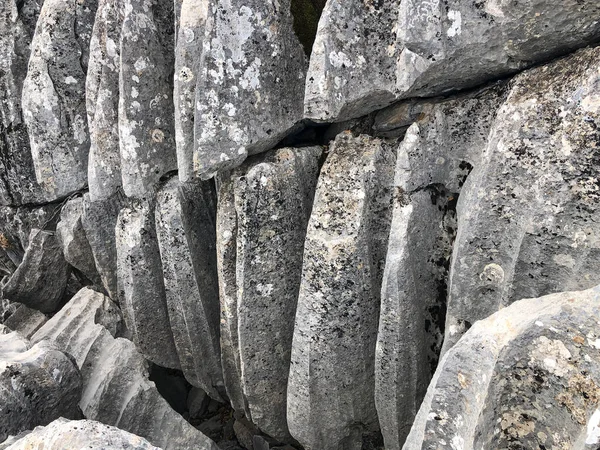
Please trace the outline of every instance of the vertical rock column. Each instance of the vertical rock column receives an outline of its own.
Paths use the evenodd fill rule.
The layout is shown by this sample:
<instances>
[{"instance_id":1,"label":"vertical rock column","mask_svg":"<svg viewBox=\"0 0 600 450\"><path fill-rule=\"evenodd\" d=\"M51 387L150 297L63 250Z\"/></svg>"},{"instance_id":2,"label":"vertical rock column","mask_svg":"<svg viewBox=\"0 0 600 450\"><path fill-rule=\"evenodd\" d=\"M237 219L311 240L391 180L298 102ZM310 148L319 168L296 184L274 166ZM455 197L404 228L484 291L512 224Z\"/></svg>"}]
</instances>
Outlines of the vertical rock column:
<instances>
[{"instance_id":1,"label":"vertical rock column","mask_svg":"<svg viewBox=\"0 0 600 450\"><path fill-rule=\"evenodd\" d=\"M294 334L288 391L288 422L291 434L308 450L361 450L364 435L379 430L374 400L374 373L375 351L379 313L381 283L392 211L393 177L397 144L384 142L367 136L354 137L348 132L336 137L320 176L306 238L303 267Z\"/></svg>"},{"instance_id":2,"label":"vertical rock column","mask_svg":"<svg viewBox=\"0 0 600 450\"><path fill-rule=\"evenodd\" d=\"M222 295L222 344L228 389L233 391L236 403L241 403L253 422L264 432L282 441L290 440L286 419L286 395L295 312L300 284L303 248L318 172L318 161L322 150L318 147L275 150L250 160L228 175L230 179L221 185L219 213L221 217L218 238L221 259L220 272Z\"/></svg>"}]
</instances>

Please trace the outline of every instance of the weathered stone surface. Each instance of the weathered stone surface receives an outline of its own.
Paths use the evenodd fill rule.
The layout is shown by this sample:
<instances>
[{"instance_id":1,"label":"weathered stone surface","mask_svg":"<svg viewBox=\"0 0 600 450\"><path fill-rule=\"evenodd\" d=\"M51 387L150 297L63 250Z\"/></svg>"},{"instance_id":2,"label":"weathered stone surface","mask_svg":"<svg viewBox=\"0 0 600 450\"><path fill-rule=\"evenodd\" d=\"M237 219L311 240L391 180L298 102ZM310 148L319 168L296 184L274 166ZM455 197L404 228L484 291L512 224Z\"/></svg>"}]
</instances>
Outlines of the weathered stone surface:
<instances>
[{"instance_id":1,"label":"weathered stone surface","mask_svg":"<svg viewBox=\"0 0 600 450\"><path fill-rule=\"evenodd\" d=\"M96 285L101 286L102 282L96 268L92 251L83 227L82 220L84 209L84 201L82 197L78 197L68 201L61 209L60 220L57 225L56 230L56 234L64 255L66 261L72 266L80 271L91 281Z\"/></svg>"},{"instance_id":2,"label":"weathered stone surface","mask_svg":"<svg viewBox=\"0 0 600 450\"><path fill-rule=\"evenodd\" d=\"M0 57L0 205L18 205L26 203L37 203L45 200L43 192L35 180L35 171L29 145L29 137L22 117L21 100L22 90L30 54L30 46L42 2L41 0L28 0L21 2L11 0L0 3Z\"/></svg>"},{"instance_id":3,"label":"weathered stone surface","mask_svg":"<svg viewBox=\"0 0 600 450\"><path fill-rule=\"evenodd\" d=\"M86 186L88 155L90 145L85 106L85 81L88 59L88 49L98 0L76 1L46 0L41 10L32 42L28 70L23 86L23 115L29 134L37 181L45 191L48 198L59 198Z\"/></svg>"},{"instance_id":4,"label":"weathered stone surface","mask_svg":"<svg viewBox=\"0 0 600 450\"><path fill-rule=\"evenodd\" d=\"M374 368L381 285L392 211L393 179L397 143L383 141L365 136L354 137L349 133L342 133L333 143L319 179L305 244L303 267L294 334L288 392L288 422L291 434L308 450L341 450L362 449L363 434L379 430L374 400Z\"/></svg>"},{"instance_id":5,"label":"weathered stone surface","mask_svg":"<svg viewBox=\"0 0 600 450\"><path fill-rule=\"evenodd\" d=\"M418 111L418 121L409 128L398 151L396 170L394 209L382 286L380 319L377 341L375 371L375 399L386 450L399 450L408 433L436 366L444 334L448 274L453 243L456 233L456 202L464 182L473 166L478 165L487 143L487 137L497 109L504 97L504 85L495 85L485 91L445 100L425 100L408 108L401 104L381 113L376 121L381 129L391 130L394 125L400 128L404 127L404 119L414 121L413 112Z\"/></svg>"},{"instance_id":6,"label":"weathered stone surface","mask_svg":"<svg viewBox=\"0 0 600 450\"><path fill-rule=\"evenodd\" d=\"M161 450L144 439L120 429L89 420L69 421L61 417L44 427L37 427L30 433L8 446L5 450L61 450L67 448L71 450L96 450L113 449L144 450Z\"/></svg>"},{"instance_id":7,"label":"weathered stone surface","mask_svg":"<svg viewBox=\"0 0 600 450\"><path fill-rule=\"evenodd\" d=\"M121 171L123 190L127 196L138 198L146 198L159 180L165 173L177 168L173 116L173 78L174 56L173 2L154 0L126 0L123 5L123 23L120 42L121 48L120 56L121 68L119 83L120 94L118 116L121 162Z\"/></svg>"},{"instance_id":8,"label":"weathered stone surface","mask_svg":"<svg viewBox=\"0 0 600 450\"><path fill-rule=\"evenodd\" d=\"M598 318L600 314L600 288L584 291L555 294L540 298L520 301L475 324L452 349L445 354L431 384L404 449L455 448L473 449L478 448L596 448L600 442L592 432L598 418L590 419L600 402L600 343L598 331Z\"/></svg>"},{"instance_id":9,"label":"weathered stone surface","mask_svg":"<svg viewBox=\"0 0 600 450\"><path fill-rule=\"evenodd\" d=\"M154 204L142 201L122 209L117 219L116 232L117 264L119 300L127 326L132 334L133 340L143 355L151 361L163 367L181 368L169 320L160 253L155 228Z\"/></svg>"},{"instance_id":10,"label":"weathered stone surface","mask_svg":"<svg viewBox=\"0 0 600 450\"><path fill-rule=\"evenodd\" d=\"M100 276L105 291L113 300L118 301L117 288L117 257L115 229L119 212L125 204L124 196L118 192L111 197L103 200L91 201L89 193L83 196L83 207L82 224L93 255L96 269Z\"/></svg>"},{"instance_id":11,"label":"weathered stone surface","mask_svg":"<svg viewBox=\"0 0 600 450\"><path fill-rule=\"evenodd\" d=\"M23 305L15 304L17 306L12 314L4 321L4 325L10 329L17 332L21 335L28 339L30 339L36 331L48 321L48 317L41 312Z\"/></svg>"},{"instance_id":12,"label":"weathered stone surface","mask_svg":"<svg viewBox=\"0 0 600 450\"><path fill-rule=\"evenodd\" d=\"M211 225L213 231L199 238L211 241L206 243L198 242L192 248L184 227L183 213L178 192L179 182L175 176L162 187L157 196L156 215L156 230L162 263L169 320L182 369L187 380L193 385L201 388L212 397L222 401L220 392L224 392L220 356L219 333L219 309L218 286L215 261L216 253L214 239L214 216ZM196 253L196 258L203 260L202 270L196 277L191 250L201 250ZM186 195L190 202L204 203L202 187L194 190L198 196Z\"/></svg>"},{"instance_id":13,"label":"weathered stone surface","mask_svg":"<svg viewBox=\"0 0 600 450\"><path fill-rule=\"evenodd\" d=\"M220 262L220 276L223 281L223 334L229 338L232 333L236 333L237 349L226 340L222 346L229 345L226 355L230 358L232 353L239 352L242 396L250 418L262 431L282 441L290 439L286 418L287 383L295 315L302 268L303 247L318 174L321 147L287 148L272 151L249 160L230 174L231 181L223 186L231 192L222 192L221 206L226 214L235 211L229 228L220 228L217 240L221 255L233 259ZM227 251L232 239L236 245L235 253ZM228 361L228 366L234 366L236 361ZM223 205L226 200L230 201L230 205Z\"/></svg>"},{"instance_id":14,"label":"weathered stone surface","mask_svg":"<svg viewBox=\"0 0 600 450\"><path fill-rule=\"evenodd\" d=\"M326 5L320 19L316 38L312 52L306 82L304 113L306 117L319 121L336 122L364 115L372 111L388 105L395 100L396 58L402 48L396 39L398 10L400 5L400 0L365 1L361 0L331 0Z\"/></svg>"},{"instance_id":15,"label":"weathered stone surface","mask_svg":"<svg viewBox=\"0 0 600 450\"><path fill-rule=\"evenodd\" d=\"M564 290L589 288L600 281L600 236L597 182L599 176L598 149L600 114L600 100L598 95L600 48L582 50L571 56L521 74L510 83L511 90L494 123L482 160L468 179L458 204L458 234L452 261L444 351L450 348L471 324L520 298L533 297Z\"/></svg>"},{"instance_id":16,"label":"weathered stone surface","mask_svg":"<svg viewBox=\"0 0 600 450\"><path fill-rule=\"evenodd\" d=\"M58 309L66 289L70 273L70 267L63 257L62 249L54 232L34 229L31 232L29 245L26 250L23 260L11 276L2 287L3 296L9 300L21 303L45 313L53 312Z\"/></svg>"},{"instance_id":17,"label":"weathered stone surface","mask_svg":"<svg viewBox=\"0 0 600 450\"><path fill-rule=\"evenodd\" d=\"M419 0L401 0L397 28L399 42L404 48L397 59L397 95L402 98L438 94L445 91L474 86L488 80L501 77L584 46L600 39L600 5L596 2L585 1L527 0L519 2L518 6L509 2L478 2L459 0L437 0L426 2Z\"/></svg>"},{"instance_id":18,"label":"weathered stone surface","mask_svg":"<svg viewBox=\"0 0 600 450\"><path fill-rule=\"evenodd\" d=\"M302 105L306 60L301 46L294 33L290 11L290 0L226 0L212 6L206 24L205 47L196 88L195 134L196 146L193 157L193 168L202 178L209 178L219 171L233 168L241 163L247 156L268 150L294 129L296 125L302 118Z\"/></svg>"},{"instance_id":19,"label":"weathered stone surface","mask_svg":"<svg viewBox=\"0 0 600 450\"><path fill-rule=\"evenodd\" d=\"M4 441L10 434L15 434L39 425L45 425L60 417L79 418L80 413L77 405L81 395L81 376L77 367L69 357L47 342L39 343L33 346L23 337L0 324L0 441Z\"/></svg>"},{"instance_id":20,"label":"weathered stone surface","mask_svg":"<svg viewBox=\"0 0 600 450\"><path fill-rule=\"evenodd\" d=\"M109 298L85 287L56 315L34 335L34 341L49 339L74 357L81 370L84 388L80 404L82 411L87 418L120 428L143 437L153 444L167 450L219 450L213 442L193 427L171 408L158 392L154 384L148 380L148 364L130 340L114 337L122 328L119 310Z\"/></svg>"},{"instance_id":21,"label":"weathered stone surface","mask_svg":"<svg viewBox=\"0 0 600 450\"><path fill-rule=\"evenodd\" d=\"M90 136L90 147L88 161L88 179L89 193L91 201L106 200L116 193L121 186L121 158L119 148L118 120L120 57L120 39L123 17L121 3L115 0L99 0L89 51L90 55L86 83L86 106Z\"/></svg>"}]
</instances>

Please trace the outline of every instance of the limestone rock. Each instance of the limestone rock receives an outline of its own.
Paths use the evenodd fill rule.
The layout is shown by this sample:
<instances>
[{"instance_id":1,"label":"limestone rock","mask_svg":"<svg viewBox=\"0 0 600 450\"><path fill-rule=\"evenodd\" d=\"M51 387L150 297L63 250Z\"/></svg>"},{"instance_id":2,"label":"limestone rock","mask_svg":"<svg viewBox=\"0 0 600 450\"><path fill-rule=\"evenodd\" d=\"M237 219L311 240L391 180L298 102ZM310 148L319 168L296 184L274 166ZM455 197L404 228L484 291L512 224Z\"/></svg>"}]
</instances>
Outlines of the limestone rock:
<instances>
[{"instance_id":1,"label":"limestone rock","mask_svg":"<svg viewBox=\"0 0 600 450\"><path fill-rule=\"evenodd\" d=\"M218 171L230 169L240 164L247 156L268 150L294 129L302 117L302 107L306 61L302 48L294 33L290 11L290 0L226 0L212 5L205 27L204 52L196 86L195 138L196 146L193 157L193 169L203 178L210 178Z\"/></svg>"},{"instance_id":2,"label":"limestone rock","mask_svg":"<svg viewBox=\"0 0 600 450\"><path fill-rule=\"evenodd\" d=\"M71 450L99 450L120 448L134 450L161 450L144 439L120 429L89 420L69 421L61 417L44 427L37 427L30 433L8 446L5 450L61 450L67 448Z\"/></svg>"},{"instance_id":3,"label":"limestone rock","mask_svg":"<svg viewBox=\"0 0 600 450\"><path fill-rule=\"evenodd\" d=\"M153 444L167 450L219 450L214 443L188 423L172 409L148 379L148 364L131 341L121 338L115 338L122 328L119 310L109 298L85 287L56 315L35 334L33 340L48 339L55 342L58 347L73 355L82 373L84 387L80 405L85 416L89 419L115 426L144 438Z\"/></svg>"},{"instance_id":4,"label":"limestone rock","mask_svg":"<svg viewBox=\"0 0 600 450\"><path fill-rule=\"evenodd\" d=\"M81 376L76 365L69 357L45 341L32 346L29 342L17 333L12 332L0 324L0 442L5 440L10 434L15 434L39 425L45 425L58 417L76 418L80 416L77 404L81 395Z\"/></svg>"},{"instance_id":5,"label":"limestone rock","mask_svg":"<svg viewBox=\"0 0 600 450\"><path fill-rule=\"evenodd\" d=\"M85 81L88 59L88 48L97 6L97 0L76 1L46 0L41 10L31 45L31 53L27 74L23 87L23 115L28 129L37 180L51 199L59 198L86 186L88 155L90 145L85 106Z\"/></svg>"},{"instance_id":6,"label":"limestone rock","mask_svg":"<svg viewBox=\"0 0 600 450\"><path fill-rule=\"evenodd\" d=\"M54 232L35 229L31 231L30 241L23 260L19 266L2 287L3 296L9 300L21 303L45 313L51 313L58 309L65 293L70 273L70 268L63 256L61 247Z\"/></svg>"},{"instance_id":7,"label":"limestone rock","mask_svg":"<svg viewBox=\"0 0 600 450\"><path fill-rule=\"evenodd\" d=\"M162 263L167 304L170 324L182 369L187 380L193 385L201 388L212 397L222 401L220 391L224 392L220 357L219 334L219 309L218 286L215 261L216 255L214 240L214 215L210 221L210 214L207 210L208 227L212 228L213 233L205 233L200 238L203 242L197 242L192 248L185 230L183 213L178 192L179 181L174 176L163 186L157 195L156 218L156 230ZM195 190L196 195L185 196L191 202L203 203L203 194L211 196L210 190L204 193L201 186ZM196 276L192 254L192 249L196 258L204 261L199 264L200 273Z\"/></svg>"},{"instance_id":8,"label":"limestone rock","mask_svg":"<svg viewBox=\"0 0 600 450\"><path fill-rule=\"evenodd\" d=\"M294 149L286 148L272 151L249 160L230 174L231 182L224 184L220 194L223 198L220 205L226 214L234 210L235 215L228 229L219 228L217 241L222 257L233 258L220 263L223 305L222 334L227 337L222 344L227 358L239 351L242 398L252 422L264 432L281 441L290 440L286 418L286 397L294 319L302 269L303 247L317 179L319 158L322 152L320 146ZM227 251L232 239L236 244L235 253ZM231 333L236 334L237 348L231 345ZM238 356L234 356L234 361L227 361L227 367L234 367Z\"/></svg>"},{"instance_id":9,"label":"limestone rock","mask_svg":"<svg viewBox=\"0 0 600 450\"><path fill-rule=\"evenodd\" d=\"M170 368L181 368L169 320L160 253L155 229L154 204L147 202L139 202L129 207L123 208L119 214L116 227L117 269L118 276L119 300L127 326L131 332L136 345L144 356L156 364Z\"/></svg>"},{"instance_id":10,"label":"limestone rock","mask_svg":"<svg viewBox=\"0 0 600 450\"><path fill-rule=\"evenodd\" d=\"M398 41L404 48L397 59L397 86L398 96L404 98L439 94L445 91L474 86L491 79L497 79L532 65L572 51L598 40L600 36L600 5L596 2L583 1L531 0L520 1L517 6L510 2L498 1L478 2L459 0L437 0L425 2L418 0L401 0L398 21Z\"/></svg>"},{"instance_id":11,"label":"limestone rock","mask_svg":"<svg viewBox=\"0 0 600 450\"><path fill-rule=\"evenodd\" d=\"M48 318L46 315L34 309L29 308L24 305L15 304L16 307L13 313L4 321L4 325L10 329L17 332L29 340L37 330L47 322Z\"/></svg>"},{"instance_id":12,"label":"limestone rock","mask_svg":"<svg viewBox=\"0 0 600 450\"><path fill-rule=\"evenodd\" d=\"M508 98L499 111L494 123L481 161L468 179L458 204L458 235L452 259L444 351L450 348L470 325L520 298L538 296L570 289L588 288L599 282L600 222L596 181L600 175L597 160L598 124L600 120L600 101L598 95L600 48L582 50L571 56L521 74L511 81Z\"/></svg>"},{"instance_id":13,"label":"limestone rock","mask_svg":"<svg viewBox=\"0 0 600 450\"><path fill-rule=\"evenodd\" d=\"M381 285L392 211L393 177L397 144L365 136L354 137L349 133L341 133L333 143L319 179L305 244L302 276L296 316L288 390L288 422L291 434L308 450L347 450L362 449L362 436L378 430L374 399L374 368Z\"/></svg>"},{"instance_id":14,"label":"limestone rock","mask_svg":"<svg viewBox=\"0 0 600 450\"><path fill-rule=\"evenodd\" d=\"M395 100L396 59L401 49L396 37L398 12L401 0L381 0L376 2L360 0L330 0L326 5L321 17L306 79L306 90L304 104L306 117L319 121L336 122L364 115L372 111L388 105Z\"/></svg>"},{"instance_id":15,"label":"limestone rock","mask_svg":"<svg viewBox=\"0 0 600 450\"><path fill-rule=\"evenodd\" d=\"M163 175L177 168L173 116L173 77L174 57L173 2L154 0L126 0L123 4L123 21L120 44L121 48L120 56L121 68L119 83L119 96L118 123L121 160L121 174L124 193L130 197L145 198Z\"/></svg>"},{"instance_id":16,"label":"limestone rock","mask_svg":"<svg viewBox=\"0 0 600 450\"><path fill-rule=\"evenodd\" d=\"M440 448L596 448L600 441L593 431L599 417L591 417L600 404L600 341L598 337L598 318L600 314L600 289L596 287L587 291L559 293L540 298L519 301L483 320L476 323L443 358L430 386L404 448L406 450Z\"/></svg>"}]
</instances>

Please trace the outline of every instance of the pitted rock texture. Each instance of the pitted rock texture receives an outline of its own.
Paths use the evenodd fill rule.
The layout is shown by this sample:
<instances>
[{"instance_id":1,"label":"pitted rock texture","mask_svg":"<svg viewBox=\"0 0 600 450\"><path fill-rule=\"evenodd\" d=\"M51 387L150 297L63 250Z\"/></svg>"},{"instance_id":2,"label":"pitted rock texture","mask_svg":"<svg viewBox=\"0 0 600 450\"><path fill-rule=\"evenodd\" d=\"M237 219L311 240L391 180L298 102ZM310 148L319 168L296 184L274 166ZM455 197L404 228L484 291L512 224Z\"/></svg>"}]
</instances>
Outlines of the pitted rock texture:
<instances>
[{"instance_id":1,"label":"pitted rock texture","mask_svg":"<svg viewBox=\"0 0 600 450\"><path fill-rule=\"evenodd\" d=\"M499 110L491 130L482 159L467 181L458 205L458 237L453 256L449 290L445 348L449 348L471 324L520 298L537 296L570 289L586 289L600 282L599 273L600 234L597 183L599 175L598 152L600 112L599 83L600 48L580 50L571 56L521 74L511 80L509 97Z\"/></svg>"},{"instance_id":2,"label":"pitted rock texture","mask_svg":"<svg viewBox=\"0 0 600 450\"><path fill-rule=\"evenodd\" d=\"M306 69L306 59L302 48L293 30L292 19L290 12L290 0L225 0L211 5L205 27L205 39L197 44L205 46L196 83L195 140L196 144L193 156L193 168L201 178L210 178L218 171L230 169L240 164L248 156L268 150L296 128L302 117L302 107Z\"/></svg>"},{"instance_id":3,"label":"pitted rock texture","mask_svg":"<svg viewBox=\"0 0 600 450\"><path fill-rule=\"evenodd\" d=\"M303 266L294 333L288 391L288 423L292 436L308 450L362 449L363 435L379 430L374 400L374 367L381 284L392 212L393 180L397 141L386 142L366 136L353 137L350 133L341 133L332 144L318 183L304 249Z\"/></svg>"},{"instance_id":4,"label":"pitted rock texture","mask_svg":"<svg viewBox=\"0 0 600 450\"><path fill-rule=\"evenodd\" d=\"M187 380L193 385L201 388L216 400L222 401L221 394L224 390L221 365L219 338L219 299L216 266L216 249L214 244L202 248L202 244L210 242L209 236L214 237L215 222L210 210L214 191L205 185L211 182L189 182L182 197L184 202L192 196L194 204L201 204L206 210L186 221L196 228L204 226L212 231L212 235L206 232L200 237L191 232L189 238L184 225L184 214L179 195L179 183L177 178L171 178L158 192L156 210L156 230L162 264L169 320L181 367ZM198 275L194 269L194 258L198 261ZM203 216L204 220L195 220Z\"/></svg>"},{"instance_id":5,"label":"pitted rock texture","mask_svg":"<svg viewBox=\"0 0 600 450\"><path fill-rule=\"evenodd\" d=\"M7 437L40 425L45 425L62 416L75 419L80 417L77 405L81 395L82 385L81 374L72 359L47 342L39 343L33 346L22 336L0 324L0 442L4 441Z\"/></svg>"},{"instance_id":6,"label":"pitted rock texture","mask_svg":"<svg viewBox=\"0 0 600 450\"><path fill-rule=\"evenodd\" d=\"M120 333L123 327L119 309L109 298L88 288L84 288L57 314L32 337L34 342L44 339L51 340L60 348L72 355L80 368L83 380L83 393L79 404L86 418L114 426L147 439L151 443L165 450L218 450L216 444L193 427L174 411L158 392L153 382L149 381L148 363L137 350L131 341L116 336Z\"/></svg>"},{"instance_id":7,"label":"pitted rock texture","mask_svg":"<svg viewBox=\"0 0 600 450\"><path fill-rule=\"evenodd\" d=\"M600 402L600 342L599 337L600 287L585 291L560 293L536 299L521 300L474 325L453 348L445 354L431 384L406 443L403 449L460 448L596 448L600 442L592 431L598 416L588 423Z\"/></svg>"},{"instance_id":8,"label":"pitted rock texture","mask_svg":"<svg viewBox=\"0 0 600 450\"><path fill-rule=\"evenodd\" d=\"M89 53L89 46L98 0L75 1L46 0L42 7L31 46L31 55L23 89L23 114L29 133L31 148L37 181L45 191L47 199L57 199L86 186L88 155L90 143L85 105L85 82Z\"/></svg>"},{"instance_id":9,"label":"pitted rock texture","mask_svg":"<svg viewBox=\"0 0 600 450\"><path fill-rule=\"evenodd\" d=\"M61 418L44 427L37 427L30 433L7 446L4 450L61 450L67 448L71 450L91 450L118 449L139 450L161 450L144 439L125 431L90 420L71 421Z\"/></svg>"},{"instance_id":10,"label":"pitted rock texture","mask_svg":"<svg viewBox=\"0 0 600 450\"><path fill-rule=\"evenodd\" d=\"M286 418L286 399L292 337L302 269L303 248L317 180L319 158L322 152L320 146L294 149L288 148L275 150L252 158L223 178L220 191L220 212L231 218L229 222L220 217L217 240L220 258L219 272L222 290L222 343L227 386L233 395L240 395L235 389L241 390L242 403L253 423L266 433L281 441L290 441ZM229 246L235 241L235 250Z\"/></svg>"}]
</instances>

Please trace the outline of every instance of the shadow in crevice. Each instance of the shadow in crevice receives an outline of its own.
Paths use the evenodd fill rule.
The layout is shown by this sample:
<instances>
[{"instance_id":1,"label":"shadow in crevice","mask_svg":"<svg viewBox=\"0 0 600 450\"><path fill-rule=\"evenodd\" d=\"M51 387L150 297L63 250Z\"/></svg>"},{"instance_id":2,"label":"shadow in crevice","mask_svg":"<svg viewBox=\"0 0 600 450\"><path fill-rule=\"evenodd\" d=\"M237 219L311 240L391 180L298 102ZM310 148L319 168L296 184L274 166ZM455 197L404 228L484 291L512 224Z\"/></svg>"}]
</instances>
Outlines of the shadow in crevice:
<instances>
[{"instance_id":1,"label":"shadow in crevice","mask_svg":"<svg viewBox=\"0 0 600 450\"><path fill-rule=\"evenodd\" d=\"M321 14L327 0L291 0L291 11L294 21L294 31L301 43L307 56L310 56L317 31L319 21Z\"/></svg>"}]
</instances>

